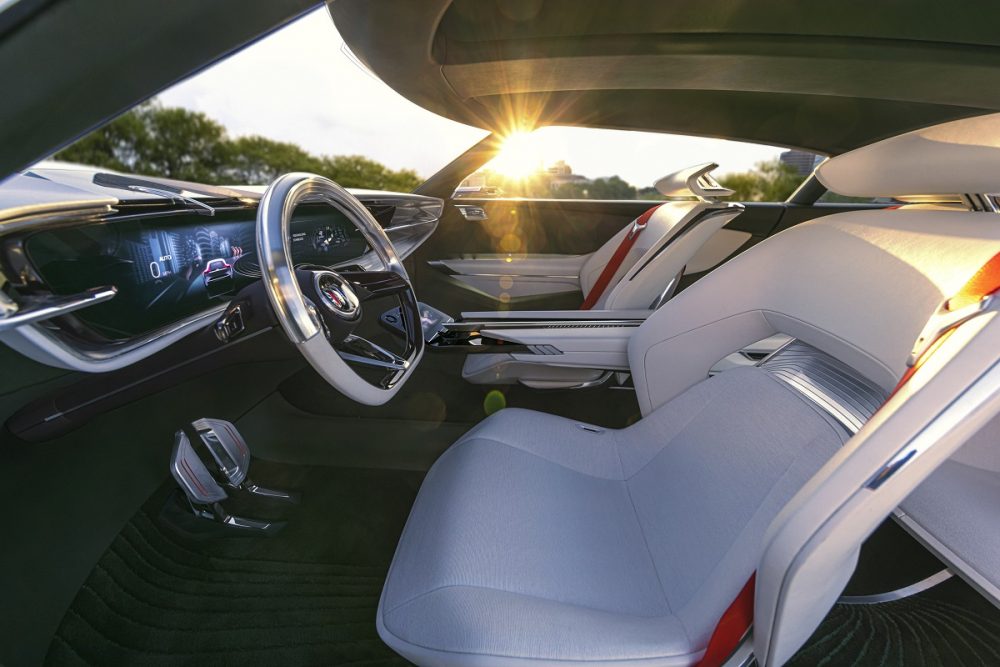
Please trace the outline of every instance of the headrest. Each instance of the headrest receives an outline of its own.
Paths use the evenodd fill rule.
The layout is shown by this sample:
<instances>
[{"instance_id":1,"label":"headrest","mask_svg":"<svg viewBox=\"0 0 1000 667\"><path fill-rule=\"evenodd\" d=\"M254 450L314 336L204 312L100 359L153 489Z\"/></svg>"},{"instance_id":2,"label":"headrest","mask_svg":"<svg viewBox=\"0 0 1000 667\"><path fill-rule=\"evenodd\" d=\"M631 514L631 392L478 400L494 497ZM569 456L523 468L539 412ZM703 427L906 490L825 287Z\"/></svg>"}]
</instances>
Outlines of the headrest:
<instances>
[{"instance_id":1,"label":"headrest","mask_svg":"<svg viewBox=\"0 0 1000 667\"><path fill-rule=\"evenodd\" d=\"M719 166L715 163L707 163L680 170L664 177L655 182L654 187L663 195L669 197L697 197L701 198L718 197L725 197L733 194L733 191L721 186L709 173Z\"/></svg>"},{"instance_id":2,"label":"headrest","mask_svg":"<svg viewBox=\"0 0 1000 667\"><path fill-rule=\"evenodd\" d=\"M940 195L1000 192L1000 114L992 114L945 123L914 131L877 142L830 159L817 168L817 177L824 186L838 194L862 197L886 197L912 195Z\"/></svg>"}]
</instances>

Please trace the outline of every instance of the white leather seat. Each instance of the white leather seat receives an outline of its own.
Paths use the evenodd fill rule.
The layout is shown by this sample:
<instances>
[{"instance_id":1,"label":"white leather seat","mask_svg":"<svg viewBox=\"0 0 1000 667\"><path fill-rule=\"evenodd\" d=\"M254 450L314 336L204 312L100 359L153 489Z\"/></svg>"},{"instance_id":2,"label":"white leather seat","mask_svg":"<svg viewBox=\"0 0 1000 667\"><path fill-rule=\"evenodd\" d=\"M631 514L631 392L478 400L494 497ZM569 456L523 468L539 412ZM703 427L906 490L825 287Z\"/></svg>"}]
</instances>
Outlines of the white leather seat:
<instances>
[{"instance_id":1,"label":"white leather seat","mask_svg":"<svg viewBox=\"0 0 1000 667\"><path fill-rule=\"evenodd\" d=\"M903 374L911 347L932 313L1000 250L1000 228L994 215L955 211L898 211L847 212L796 226L738 256L654 313L629 341L629 358L643 419L625 430L593 430L571 421L530 411L506 410L480 424L445 453L428 474L402 536L381 598L378 632L399 653L421 666L602 665L692 665L698 661L718 620L754 571L760 569L757 586L758 658L769 666L786 660L818 624L848 577L861 540L881 521L930 468L911 467L876 494L865 488L873 470L902 447L888 431L863 429L851 442L871 443L872 450L841 446L850 435L825 398L800 380L811 371L808 357L795 369L740 368L707 378L709 369L723 357L769 335L787 334L815 352L817 381L839 368L836 387L867 386L886 394ZM818 483L878 508L838 524L837 560L817 560L823 580L804 578L809 571L787 547L815 533L809 518L834 508L812 493ZM793 602L782 608L784 572L797 568ZM898 398L881 423L898 426L907 410ZM914 410L926 415L934 395L917 389ZM844 471L825 462L849 461Z\"/></svg>"},{"instance_id":2,"label":"white leather seat","mask_svg":"<svg viewBox=\"0 0 1000 667\"><path fill-rule=\"evenodd\" d=\"M569 420L524 410L504 410L479 425L446 452L429 473L407 523L381 601L378 624L381 637L400 654L419 665L591 664L690 665L699 658L717 621L755 567L763 533L776 512L840 445L847 434L787 387L760 369L746 367L706 380L630 428L592 432Z\"/></svg>"}]
</instances>

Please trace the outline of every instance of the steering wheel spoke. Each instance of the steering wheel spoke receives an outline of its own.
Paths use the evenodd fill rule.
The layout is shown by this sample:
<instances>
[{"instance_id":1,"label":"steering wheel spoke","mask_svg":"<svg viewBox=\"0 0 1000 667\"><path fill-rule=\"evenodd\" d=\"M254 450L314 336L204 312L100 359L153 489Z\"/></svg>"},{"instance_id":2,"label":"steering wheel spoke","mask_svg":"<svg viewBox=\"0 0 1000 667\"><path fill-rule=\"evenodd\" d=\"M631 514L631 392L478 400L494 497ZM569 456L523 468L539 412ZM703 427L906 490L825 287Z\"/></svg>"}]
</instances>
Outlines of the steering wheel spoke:
<instances>
[{"instance_id":1,"label":"steering wheel spoke","mask_svg":"<svg viewBox=\"0 0 1000 667\"><path fill-rule=\"evenodd\" d=\"M378 298L389 296L397 296L405 293L411 289L408 280L394 271L352 271L338 274L349 283L359 298L363 302Z\"/></svg>"},{"instance_id":2,"label":"steering wheel spoke","mask_svg":"<svg viewBox=\"0 0 1000 667\"><path fill-rule=\"evenodd\" d=\"M411 363L403 357L365 338L352 334L334 346L340 353L341 358L347 361L391 371L406 371Z\"/></svg>"},{"instance_id":3,"label":"steering wheel spoke","mask_svg":"<svg viewBox=\"0 0 1000 667\"><path fill-rule=\"evenodd\" d=\"M347 396L367 405L379 405L389 400L410 375L422 356L424 343L417 300L406 272L385 232L367 209L350 193L328 179L311 174L295 173L279 177L268 187L258 208L257 240L263 283L276 318L290 340L324 379ZM291 216L298 204L326 203L340 210L355 224L385 269L381 271L352 271L341 273L320 267L294 268L290 250ZM405 352L398 354L356 334L365 317L364 303L380 297L395 297L401 307L405 329ZM348 363L383 370L381 381L372 384Z\"/></svg>"}]
</instances>

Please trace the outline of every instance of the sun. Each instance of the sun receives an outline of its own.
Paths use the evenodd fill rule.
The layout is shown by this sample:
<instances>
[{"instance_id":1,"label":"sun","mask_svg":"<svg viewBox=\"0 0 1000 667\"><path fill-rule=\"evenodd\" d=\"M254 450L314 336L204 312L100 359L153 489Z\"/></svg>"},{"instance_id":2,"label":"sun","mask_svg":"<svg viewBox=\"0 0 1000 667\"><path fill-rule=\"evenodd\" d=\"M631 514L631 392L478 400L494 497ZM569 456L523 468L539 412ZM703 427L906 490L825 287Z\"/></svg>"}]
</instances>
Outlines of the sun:
<instances>
[{"instance_id":1,"label":"sun","mask_svg":"<svg viewBox=\"0 0 1000 667\"><path fill-rule=\"evenodd\" d=\"M504 176L514 179L523 179L531 176L541 169L543 161L543 157L537 143L529 132L517 131L505 137L500 151L495 158L491 161L490 168Z\"/></svg>"}]
</instances>

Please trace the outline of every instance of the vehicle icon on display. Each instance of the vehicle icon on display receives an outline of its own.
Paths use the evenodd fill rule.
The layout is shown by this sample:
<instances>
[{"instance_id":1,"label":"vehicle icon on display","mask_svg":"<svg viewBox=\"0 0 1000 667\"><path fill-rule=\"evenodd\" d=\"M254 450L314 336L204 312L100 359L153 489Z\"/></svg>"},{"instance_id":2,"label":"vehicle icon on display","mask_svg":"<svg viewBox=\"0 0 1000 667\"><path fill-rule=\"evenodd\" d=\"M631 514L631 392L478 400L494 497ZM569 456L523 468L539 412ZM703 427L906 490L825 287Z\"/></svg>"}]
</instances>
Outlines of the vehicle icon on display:
<instances>
[{"instance_id":1,"label":"vehicle icon on display","mask_svg":"<svg viewBox=\"0 0 1000 667\"><path fill-rule=\"evenodd\" d=\"M217 258L211 260L207 263L202 275L204 284L210 296L216 296L228 293L232 290L234 274L233 266L223 258Z\"/></svg>"}]
</instances>

